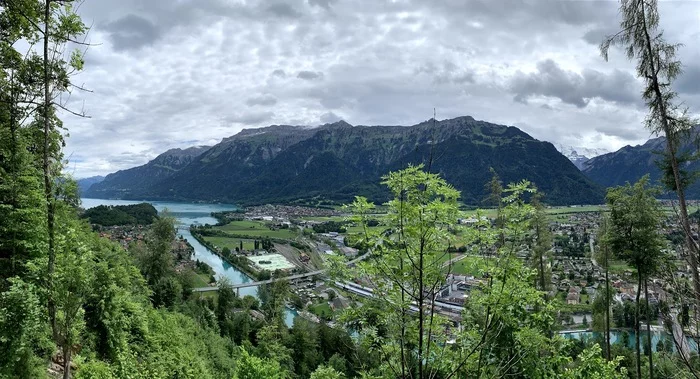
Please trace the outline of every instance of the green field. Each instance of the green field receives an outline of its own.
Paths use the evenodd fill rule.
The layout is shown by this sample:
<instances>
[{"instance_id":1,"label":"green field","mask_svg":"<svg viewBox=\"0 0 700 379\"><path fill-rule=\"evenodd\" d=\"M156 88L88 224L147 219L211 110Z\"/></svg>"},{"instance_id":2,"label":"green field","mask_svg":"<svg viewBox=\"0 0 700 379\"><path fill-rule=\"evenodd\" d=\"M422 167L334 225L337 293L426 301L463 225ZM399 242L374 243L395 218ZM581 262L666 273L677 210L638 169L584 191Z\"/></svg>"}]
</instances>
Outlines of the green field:
<instances>
[{"instance_id":1,"label":"green field","mask_svg":"<svg viewBox=\"0 0 700 379\"><path fill-rule=\"evenodd\" d=\"M254 249L254 240L231 237L211 236L204 236L204 240L220 248L228 247L231 251L235 251L235 248L240 247L240 241L243 241L243 246L244 250L250 251Z\"/></svg>"},{"instance_id":2,"label":"green field","mask_svg":"<svg viewBox=\"0 0 700 379\"><path fill-rule=\"evenodd\" d=\"M602 211L603 207L599 205L590 205L588 206L572 206L552 207L546 209L546 213L553 216L579 213L596 212ZM497 209L493 208L484 208L479 210L483 216L490 218L495 218L497 215ZM467 216L472 216L476 215L477 209L464 211Z\"/></svg>"},{"instance_id":3,"label":"green field","mask_svg":"<svg viewBox=\"0 0 700 379\"><path fill-rule=\"evenodd\" d=\"M557 207L547 208L545 212L552 215L565 214L583 213L592 212L598 212L604 209L599 205L590 205L588 206L577 206Z\"/></svg>"},{"instance_id":4,"label":"green field","mask_svg":"<svg viewBox=\"0 0 700 379\"><path fill-rule=\"evenodd\" d=\"M348 218L345 216L309 216L307 217L301 217L302 220L311 221L324 222L333 221L338 222L342 222L346 220Z\"/></svg>"},{"instance_id":5,"label":"green field","mask_svg":"<svg viewBox=\"0 0 700 379\"><path fill-rule=\"evenodd\" d=\"M265 222L257 221L244 220L242 221L233 221L226 225L213 227L216 229L224 231L228 233L258 237L267 237L281 239L292 239L296 238L298 234L296 230L285 229L271 230Z\"/></svg>"},{"instance_id":6,"label":"green field","mask_svg":"<svg viewBox=\"0 0 700 379\"><path fill-rule=\"evenodd\" d=\"M357 234L364 233L364 229L362 226L358 225L356 226L348 226L346 227L347 231L346 234L351 235ZM379 232L385 230L387 226L380 225L378 226L368 227L366 228L370 231Z\"/></svg>"},{"instance_id":7,"label":"green field","mask_svg":"<svg viewBox=\"0 0 700 379\"><path fill-rule=\"evenodd\" d=\"M197 273L193 276L194 280L193 283L194 287L207 287L209 284L209 279L210 279L209 275L198 273Z\"/></svg>"},{"instance_id":8,"label":"green field","mask_svg":"<svg viewBox=\"0 0 700 379\"><path fill-rule=\"evenodd\" d=\"M451 272L458 275L467 275L480 276L482 273L479 268L485 261L485 258L478 257L474 256L470 256L462 259L454 263L451 268Z\"/></svg>"},{"instance_id":9,"label":"green field","mask_svg":"<svg viewBox=\"0 0 700 379\"><path fill-rule=\"evenodd\" d=\"M328 319L332 319L333 315L333 312L331 308L328 304L329 303L322 303L309 306L309 311L317 316L321 318Z\"/></svg>"},{"instance_id":10,"label":"green field","mask_svg":"<svg viewBox=\"0 0 700 379\"><path fill-rule=\"evenodd\" d=\"M612 273L621 274L629 270L629 271L633 271L635 270L624 261L622 260L610 260L609 263L609 271Z\"/></svg>"}]
</instances>

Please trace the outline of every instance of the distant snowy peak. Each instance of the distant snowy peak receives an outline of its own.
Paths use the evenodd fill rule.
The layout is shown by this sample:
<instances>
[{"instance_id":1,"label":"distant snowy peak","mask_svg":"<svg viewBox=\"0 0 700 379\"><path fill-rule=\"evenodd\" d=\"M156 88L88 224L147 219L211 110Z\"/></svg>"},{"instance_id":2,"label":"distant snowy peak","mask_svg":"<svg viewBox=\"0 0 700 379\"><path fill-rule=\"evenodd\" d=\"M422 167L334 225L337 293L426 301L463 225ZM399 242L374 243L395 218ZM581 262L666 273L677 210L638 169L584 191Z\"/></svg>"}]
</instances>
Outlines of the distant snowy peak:
<instances>
[{"instance_id":1,"label":"distant snowy peak","mask_svg":"<svg viewBox=\"0 0 700 379\"><path fill-rule=\"evenodd\" d=\"M555 146L559 152L561 152L565 156L581 170L585 162L594 157L608 153L609 151L605 149L599 148L592 148L580 147L566 146L559 144L555 144Z\"/></svg>"}]
</instances>

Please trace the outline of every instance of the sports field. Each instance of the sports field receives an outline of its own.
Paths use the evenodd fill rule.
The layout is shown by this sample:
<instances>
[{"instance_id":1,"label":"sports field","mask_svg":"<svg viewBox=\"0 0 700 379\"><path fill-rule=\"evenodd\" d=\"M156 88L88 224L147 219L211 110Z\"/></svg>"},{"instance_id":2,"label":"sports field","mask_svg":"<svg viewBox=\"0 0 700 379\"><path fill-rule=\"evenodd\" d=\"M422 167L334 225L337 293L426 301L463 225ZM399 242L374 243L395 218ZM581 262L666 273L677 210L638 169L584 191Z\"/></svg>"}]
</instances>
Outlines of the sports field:
<instances>
[{"instance_id":1,"label":"sports field","mask_svg":"<svg viewBox=\"0 0 700 379\"><path fill-rule=\"evenodd\" d=\"M267 254L265 255L253 256L247 257L257 268L270 271L292 269L296 267L283 256L279 254Z\"/></svg>"}]
</instances>

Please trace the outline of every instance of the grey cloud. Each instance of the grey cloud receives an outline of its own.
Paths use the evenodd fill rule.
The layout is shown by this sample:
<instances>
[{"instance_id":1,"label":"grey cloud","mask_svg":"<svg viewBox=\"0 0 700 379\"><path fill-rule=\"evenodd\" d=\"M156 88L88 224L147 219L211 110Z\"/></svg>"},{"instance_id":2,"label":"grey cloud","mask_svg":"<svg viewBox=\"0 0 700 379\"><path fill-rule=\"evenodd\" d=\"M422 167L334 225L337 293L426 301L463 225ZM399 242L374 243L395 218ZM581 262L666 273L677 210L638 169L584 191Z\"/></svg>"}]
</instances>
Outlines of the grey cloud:
<instances>
[{"instance_id":1,"label":"grey cloud","mask_svg":"<svg viewBox=\"0 0 700 379\"><path fill-rule=\"evenodd\" d=\"M342 118L353 124L410 124L432 117L434 106L440 119L466 115L500 124L518 124L534 136L554 142L580 140L573 135L578 132L588 144L614 149L624 140L647 137L640 126L646 112L638 107L639 87L633 76L635 66L622 56L612 56L608 64L599 57L597 35L619 23L616 1L510 0L440 0L362 1L313 0L187 0L183 1L99 0L85 2L80 11L88 24L95 24L92 42L110 42L89 50L86 70L75 79L95 92L72 96L71 102L83 99L92 120L65 117L71 133L66 154L81 158L78 175L104 174L133 164L120 158L120 153L162 152L168 148L210 143L238 132L244 125L261 126L271 122L313 125ZM696 8L676 2L659 2L668 41L686 43L682 51L698 52L691 33L697 24ZM690 66L677 83L683 99L692 107L700 101ZM552 58L553 67L529 73L518 73L544 57ZM562 111L560 97L569 105ZM82 108L82 102L74 102L74 108Z\"/></svg>"},{"instance_id":2,"label":"grey cloud","mask_svg":"<svg viewBox=\"0 0 700 379\"><path fill-rule=\"evenodd\" d=\"M286 73L284 70L280 69L275 69L271 74L271 76L276 77L284 78L286 77Z\"/></svg>"},{"instance_id":3,"label":"grey cloud","mask_svg":"<svg viewBox=\"0 0 700 379\"><path fill-rule=\"evenodd\" d=\"M249 112L236 115L229 116L225 118L225 121L232 123L236 123L248 125L254 125L262 123L268 121L274 117L274 113L270 111L265 111L263 112Z\"/></svg>"},{"instance_id":4,"label":"grey cloud","mask_svg":"<svg viewBox=\"0 0 700 379\"><path fill-rule=\"evenodd\" d=\"M322 72L306 71L301 71L297 74L297 78L299 78L305 80L311 80L322 79L324 75L323 74Z\"/></svg>"},{"instance_id":5,"label":"grey cloud","mask_svg":"<svg viewBox=\"0 0 700 379\"><path fill-rule=\"evenodd\" d=\"M696 65L688 66L683 68L683 73L677 78L675 87L678 92L682 93L691 94L695 95L700 94L700 66Z\"/></svg>"},{"instance_id":6,"label":"grey cloud","mask_svg":"<svg viewBox=\"0 0 700 379\"><path fill-rule=\"evenodd\" d=\"M261 105L264 106L272 106L276 104L277 100L274 96L267 94L264 95L256 96L247 99L245 103L249 106Z\"/></svg>"},{"instance_id":7,"label":"grey cloud","mask_svg":"<svg viewBox=\"0 0 700 379\"><path fill-rule=\"evenodd\" d=\"M322 114L319 119L320 123L322 124L333 123L341 120L342 118L336 114L332 112L329 112Z\"/></svg>"},{"instance_id":8,"label":"grey cloud","mask_svg":"<svg viewBox=\"0 0 700 379\"><path fill-rule=\"evenodd\" d=\"M142 17L133 14L129 14L113 22L107 24L102 28L109 33L109 37L116 50L123 50L136 49L153 43L159 38L161 33L152 22Z\"/></svg>"},{"instance_id":9,"label":"grey cloud","mask_svg":"<svg viewBox=\"0 0 700 379\"><path fill-rule=\"evenodd\" d=\"M583 36L583 40L593 45L598 46L608 37L616 33L617 29L612 28L608 27L598 27L593 29L588 30Z\"/></svg>"},{"instance_id":10,"label":"grey cloud","mask_svg":"<svg viewBox=\"0 0 700 379\"><path fill-rule=\"evenodd\" d=\"M594 130L605 135L610 136L617 137L625 141L637 141L650 138L648 130L635 125L630 126L616 125L609 125L605 126L597 126Z\"/></svg>"},{"instance_id":11,"label":"grey cloud","mask_svg":"<svg viewBox=\"0 0 700 379\"><path fill-rule=\"evenodd\" d=\"M124 166L135 166L143 163L149 159L155 156L154 154L148 154L144 152L132 153L125 152L118 155L111 156L110 161L117 165Z\"/></svg>"},{"instance_id":12,"label":"grey cloud","mask_svg":"<svg viewBox=\"0 0 700 379\"><path fill-rule=\"evenodd\" d=\"M269 13L275 16L285 18L293 18L293 19L301 17L301 13L294 8L290 5L286 3L276 3L267 7L266 10Z\"/></svg>"},{"instance_id":13,"label":"grey cloud","mask_svg":"<svg viewBox=\"0 0 700 379\"><path fill-rule=\"evenodd\" d=\"M608 101L625 104L633 104L638 102L639 94L637 81L630 73L616 70L609 74L590 69L584 69L582 74L564 70L555 62L550 59L537 63L537 72L528 74L519 72L510 80L510 89L515 95L514 100L525 104L532 96L542 96L558 98L563 102L574 105L580 108L586 107L592 98L598 98Z\"/></svg>"},{"instance_id":14,"label":"grey cloud","mask_svg":"<svg viewBox=\"0 0 700 379\"><path fill-rule=\"evenodd\" d=\"M440 64L429 62L418 67L415 74L425 74L431 76L435 84L457 84L476 83L476 74L472 71L458 66L451 61L445 60Z\"/></svg>"},{"instance_id":15,"label":"grey cloud","mask_svg":"<svg viewBox=\"0 0 700 379\"><path fill-rule=\"evenodd\" d=\"M318 6L326 9L330 9L332 3L333 3L337 0L308 0L308 4L312 6Z\"/></svg>"}]
</instances>

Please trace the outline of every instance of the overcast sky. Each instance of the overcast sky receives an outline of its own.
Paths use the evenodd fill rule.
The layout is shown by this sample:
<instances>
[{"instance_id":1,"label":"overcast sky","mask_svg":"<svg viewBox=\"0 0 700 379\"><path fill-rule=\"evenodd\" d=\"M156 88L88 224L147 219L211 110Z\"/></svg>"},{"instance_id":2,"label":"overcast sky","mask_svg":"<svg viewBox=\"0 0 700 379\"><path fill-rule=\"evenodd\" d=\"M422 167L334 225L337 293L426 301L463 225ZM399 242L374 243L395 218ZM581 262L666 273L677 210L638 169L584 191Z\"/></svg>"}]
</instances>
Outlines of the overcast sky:
<instances>
[{"instance_id":1,"label":"overcast sky","mask_svg":"<svg viewBox=\"0 0 700 379\"><path fill-rule=\"evenodd\" d=\"M650 136L641 123L646 112L640 100L641 83L635 78L633 64L616 50L605 63L597 50L602 37L618 29L619 18L616 1L420 0L86 0L79 10L85 22L93 26L88 39L96 45L87 51L85 71L74 80L95 92L72 95L72 107L84 108L90 120L66 115L63 120L70 133L65 152L70 162L67 170L78 177L105 174L144 163L170 148L215 143L244 129L277 124L317 125L342 119L354 125L412 125L431 118L435 106L438 120L465 115L490 122L516 126L538 139L569 145L615 150L627 144L640 144ZM660 1L661 20L667 40L684 44L679 53L686 72L676 84L682 98L694 112L700 108L700 1Z\"/></svg>"}]
</instances>

